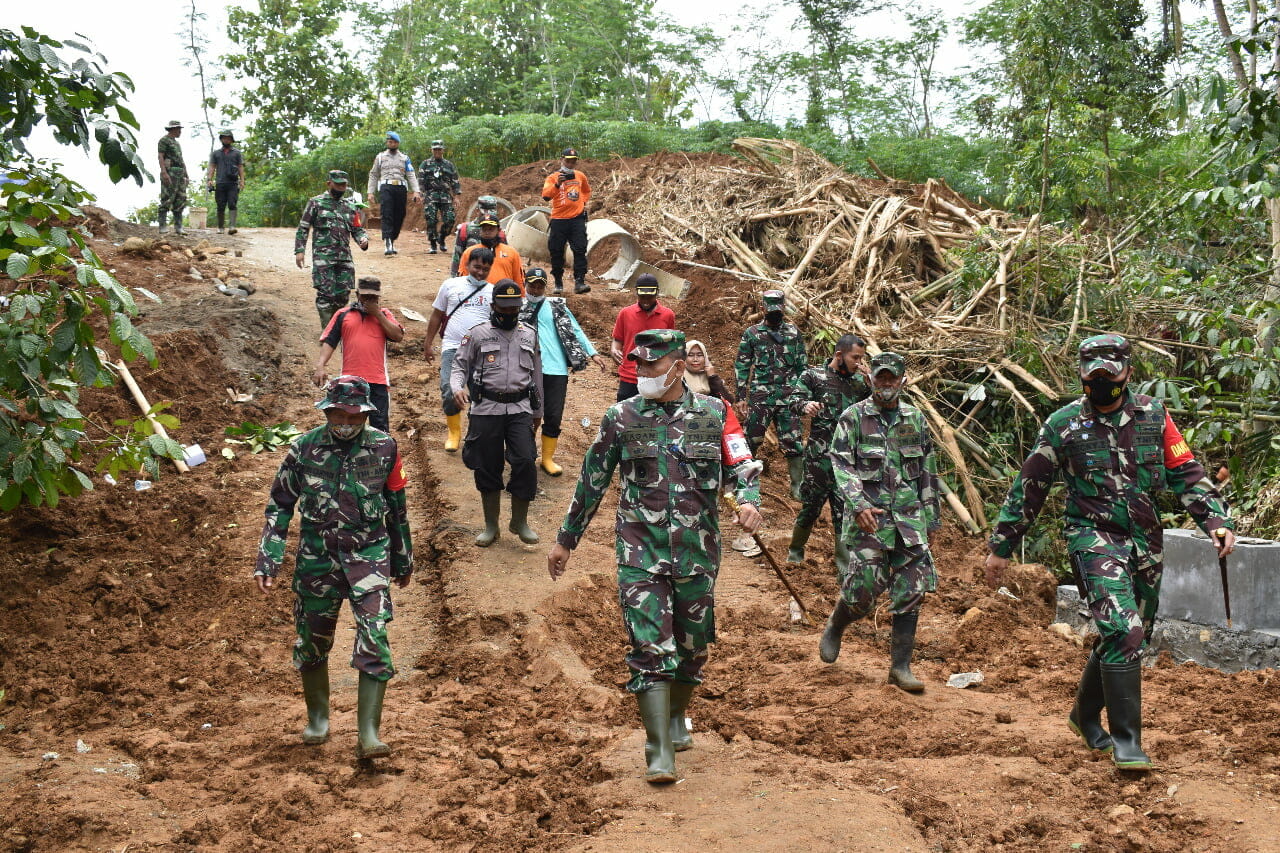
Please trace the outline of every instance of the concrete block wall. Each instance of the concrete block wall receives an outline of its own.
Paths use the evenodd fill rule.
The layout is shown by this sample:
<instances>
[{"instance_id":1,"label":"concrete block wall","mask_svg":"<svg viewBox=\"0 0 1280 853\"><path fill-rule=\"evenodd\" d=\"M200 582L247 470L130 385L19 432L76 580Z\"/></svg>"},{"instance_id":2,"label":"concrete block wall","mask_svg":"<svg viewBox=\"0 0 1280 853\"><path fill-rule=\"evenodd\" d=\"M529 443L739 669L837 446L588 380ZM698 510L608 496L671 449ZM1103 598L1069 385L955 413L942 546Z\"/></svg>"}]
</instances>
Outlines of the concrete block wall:
<instances>
[{"instance_id":1,"label":"concrete block wall","mask_svg":"<svg viewBox=\"0 0 1280 853\"><path fill-rule=\"evenodd\" d=\"M1225 627L1226 617L1218 559L1212 541L1198 530L1173 529L1165 531L1165 560L1159 612L1159 617ZM1235 552L1227 558L1233 626L1235 630L1280 631L1280 542L1243 537L1238 540Z\"/></svg>"}]
</instances>

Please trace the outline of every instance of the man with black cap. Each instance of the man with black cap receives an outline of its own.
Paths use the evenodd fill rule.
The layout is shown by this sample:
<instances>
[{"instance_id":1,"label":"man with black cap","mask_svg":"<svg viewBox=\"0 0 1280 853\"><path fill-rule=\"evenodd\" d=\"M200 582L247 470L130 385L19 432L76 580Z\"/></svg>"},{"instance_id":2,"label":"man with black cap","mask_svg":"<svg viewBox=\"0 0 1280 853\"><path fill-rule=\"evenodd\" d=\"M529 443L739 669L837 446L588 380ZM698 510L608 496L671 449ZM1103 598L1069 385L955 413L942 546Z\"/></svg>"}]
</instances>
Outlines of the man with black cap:
<instances>
[{"instance_id":1,"label":"man with black cap","mask_svg":"<svg viewBox=\"0 0 1280 853\"><path fill-rule=\"evenodd\" d=\"M638 394L635 362L623 356L633 348L636 335L643 331L655 329L675 329L676 318L673 311L658 302L658 283L655 276L646 273L639 276L635 282L636 304L621 309L616 319L611 341L611 356L618 365L619 387L616 399L620 402Z\"/></svg>"},{"instance_id":2,"label":"man with black cap","mask_svg":"<svg viewBox=\"0 0 1280 853\"><path fill-rule=\"evenodd\" d=\"M349 243L354 239L363 251L368 249L368 240L359 211L352 201L345 198L349 180L346 171L331 169L328 173L327 191L308 200L295 236L295 261L298 268L304 268L306 241L314 228L312 248L313 286L317 290L316 303L322 329L327 327L333 315L347 304L349 294L355 283L355 270Z\"/></svg>"},{"instance_id":3,"label":"man with black cap","mask_svg":"<svg viewBox=\"0 0 1280 853\"><path fill-rule=\"evenodd\" d=\"M493 307L489 322L474 326L464 336L453 361L450 383L458 408L470 405L469 425L462 449L463 463L474 472L475 486L480 493L486 527L474 543L485 548L497 540L504 460L512 466L507 488L511 495L511 520L507 528L526 544L536 544L540 537L528 526L528 511L537 489L534 436L543 416L542 366L536 331L518 321L523 300L520 286L508 278L493 285Z\"/></svg>"},{"instance_id":4,"label":"man with black cap","mask_svg":"<svg viewBox=\"0 0 1280 853\"><path fill-rule=\"evenodd\" d=\"M597 436L584 458L581 476L553 549L548 554L548 571L554 580L563 574L618 469L621 483L615 533L619 597L630 646L626 659L631 675L626 688L635 695L646 735L646 781L657 784L676 782L675 753L694 746L684 718L715 637L714 592L720 561L719 494L722 483L733 482L738 503L736 522L750 534L760 527L758 465L753 459L733 412L723 400L690 392L683 381L686 357L683 332L661 328L637 333L627 359L637 364L639 395L612 405L603 416Z\"/></svg>"},{"instance_id":5,"label":"man with black cap","mask_svg":"<svg viewBox=\"0 0 1280 853\"><path fill-rule=\"evenodd\" d=\"M852 556L848 563L839 569L840 595L819 644L820 658L829 664L837 659L845 626L872 613L878 594L888 592L892 617L892 662L887 681L910 693L922 692L926 686L910 672L919 610L926 593L936 589L937 579L928 538L940 526L936 461L925 418L918 409L899 400L905 383L906 361L899 353L882 352L870 361L872 396L850 406L840 417L829 447L833 471L844 510L842 537Z\"/></svg>"},{"instance_id":6,"label":"man with black cap","mask_svg":"<svg viewBox=\"0 0 1280 853\"><path fill-rule=\"evenodd\" d=\"M245 174L242 151L234 147L234 137L232 131L225 128L219 131L219 140L222 146L211 151L207 179L209 191L214 192L217 211L217 223L219 234L224 231L225 211L230 210L229 233L233 235L237 233L237 215L238 197L245 184Z\"/></svg>"},{"instance_id":7,"label":"man with black cap","mask_svg":"<svg viewBox=\"0 0 1280 853\"><path fill-rule=\"evenodd\" d=\"M345 375L331 381L316 408L324 411L327 422L294 441L272 484L254 572L257 587L264 595L271 591L285 555L291 519L296 511L301 517L301 536L293 572L294 610L297 638L293 646L293 663L301 674L309 722L302 732L302 743L314 746L328 741L330 712L328 660L342 600L349 600L355 620L356 636L351 666L359 671L357 706L357 758L364 759L389 755L392 750L379 736L386 685L395 672L386 629L393 616L390 586L407 587L415 566L405 498L406 481L396 443L390 436L365 424L371 410L368 383L360 377Z\"/></svg>"},{"instance_id":8,"label":"man with black cap","mask_svg":"<svg viewBox=\"0 0 1280 853\"><path fill-rule=\"evenodd\" d=\"M1064 532L1077 587L1090 609L1100 637L1084 668L1067 724L1091 750L1111 754L1117 768L1148 771L1153 764L1142 748L1141 655L1151 633L1158 607L1163 565L1163 528L1157 492L1171 490L1225 558L1235 547L1234 524L1227 506L1160 400L1127 389L1132 374L1130 344L1121 335L1103 334L1084 339L1079 348L1079 374L1086 394L1050 415L1011 489L997 520L986 562L987 583L999 587L1004 570L1043 506L1054 479L1061 472L1066 488ZM1111 732L1102 727L1101 712L1106 707Z\"/></svg>"},{"instance_id":9,"label":"man with black cap","mask_svg":"<svg viewBox=\"0 0 1280 853\"><path fill-rule=\"evenodd\" d=\"M426 199L424 209L424 223L430 242L429 254L446 251L446 237L452 232L456 217L455 208L455 198L461 195L461 186L456 166L444 156L445 146L443 140L434 140L432 144L432 156L421 163L420 168ZM457 269L465 269L465 263L459 262L452 274L457 275Z\"/></svg>"},{"instance_id":10,"label":"man with black cap","mask_svg":"<svg viewBox=\"0 0 1280 853\"><path fill-rule=\"evenodd\" d=\"M480 219L479 246L492 250L493 258L487 279L491 284L496 284L503 279L511 279L521 286L523 293L524 281L524 273L523 264L519 254L514 248L502 241L500 227L496 217L486 215ZM460 261L462 269L467 269L472 251L478 246L472 246L463 251Z\"/></svg>"},{"instance_id":11,"label":"man with black cap","mask_svg":"<svg viewBox=\"0 0 1280 853\"><path fill-rule=\"evenodd\" d=\"M393 130L386 133L386 149L376 156L369 172L367 190L369 197L378 199L382 237L384 241L384 255L390 256L398 253L395 247L395 240L399 237L406 213L409 192L416 203L421 200L418 183L410 157L399 149L401 136Z\"/></svg>"},{"instance_id":12,"label":"man with black cap","mask_svg":"<svg viewBox=\"0 0 1280 853\"><path fill-rule=\"evenodd\" d=\"M455 241L450 270L452 276L458 276L460 270L465 269L461 262L463 252L471 246L480 243L481 222L488 219L499 223L498 242L506 243L507 236L500 223L499 199L492 195L480 195L476 201L477 208L474 219L458 226L455 236Z\"/></svg>"},{"instance_id":13,"label":"man with black cap","mask_svg":"<svg viewBox=\"0 0 1280 853\"><path fill-rule=\"evenodd\" d=\"M342 374L359 376L369 383L371 400L376 408L368 422L377 429L389 433L389 385L386 355L387 341L400 342L404 336L404 330L390 310L380 306L381 282L377 277L363 277L358 280L356 302L334 315L320 338L321 347L313 373L313 382L322 388L327 381L326 366L337 346L342 347Z\"/></svg>"},{"instance_id":14,"label":"man with black cap","mask_svg":"<svg viewBox=\"0 0 1280 853\"><path fill-rule=\"evenodd\" d=\"M179 236L183 236L182 219L183 211L188 204L187 188L189 180L180 145L177 141L182 132L183 126L180 121L173 120L166 125L166 133L158 142L159 176L162 184L158 215L159 234L164 234L166 230L166 218L168 213L172 212L174 233Z\"/></svg>"},{"instance_id":15,"label":"man with black cap","mask_svg":"<svg viewBox=\"0 0 1280 853\"><path fill-rule=\"evenodd\" d=\"M542 198L550 203L552 209L549 228L548 249L551 259L551 271L557 296L563 292L564 254L566 242L572 251L575 293L581 294L589 292L591 288L584 282L588 267L587 248L587 207L591 194L591 187L585 174L577 170L578 154L575 148L566 148L562 153L560 168L546 177L542 190Z\"/></svg>"}]
</instances>

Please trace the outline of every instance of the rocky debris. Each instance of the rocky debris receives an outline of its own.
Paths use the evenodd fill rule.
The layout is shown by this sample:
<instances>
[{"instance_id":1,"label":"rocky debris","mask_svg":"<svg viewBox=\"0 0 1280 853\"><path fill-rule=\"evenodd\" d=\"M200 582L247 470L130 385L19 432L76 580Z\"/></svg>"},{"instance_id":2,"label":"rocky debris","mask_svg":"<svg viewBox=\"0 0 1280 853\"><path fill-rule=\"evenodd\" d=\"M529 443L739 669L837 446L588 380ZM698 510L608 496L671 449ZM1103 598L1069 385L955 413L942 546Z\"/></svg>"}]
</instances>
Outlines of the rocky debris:
<instances>
[{"instance_id":1,"label":"rocky debris","mask_svg":"<svg viewBox=\"0 0 1280 853\"><path fill-rule=\"evenodd\" d=\"M146 254L156 247L156 242L139 237L128 237L120 247L123 252L134 254Z\"/></svg>"}]
</instances>

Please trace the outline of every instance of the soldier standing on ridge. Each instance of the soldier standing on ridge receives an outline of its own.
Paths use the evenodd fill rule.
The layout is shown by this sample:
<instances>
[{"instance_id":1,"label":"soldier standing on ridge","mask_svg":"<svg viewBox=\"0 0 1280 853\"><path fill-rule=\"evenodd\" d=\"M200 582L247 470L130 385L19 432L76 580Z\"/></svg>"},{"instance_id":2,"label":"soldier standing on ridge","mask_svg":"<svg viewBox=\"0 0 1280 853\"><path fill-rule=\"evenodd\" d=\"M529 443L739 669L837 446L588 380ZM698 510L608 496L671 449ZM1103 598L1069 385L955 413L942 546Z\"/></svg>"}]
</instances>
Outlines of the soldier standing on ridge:
<instances>
[{"instance_id":1,"label":"soldier standing on ridge","mask_svg":"<svg viewBox=\"0 0 1280 853\"><path fill-rule=\"evenodd\" d=\"M214 192L217 211L217 225L219 233L223 232L225 211L230 210L229 233L233 235L237 233L238 197L245 184L245 174L242 151L233 147L234 137L231 129L221 129L219 133L220 148L214 149L210 155L207 179L210 191Z\"/></svg>"},{"instance_id":2,"label":"soldier standing on ridge","mask_svg":"<svg viewBox=\"0 0 1280 853\"><path fill-rule=\"evenodd\" d=\"M432 156L421 163L419 168L426 193L424 212L425 227L430 241L429 255L445 251L447 238L453 230L456 217L454 198L461 196L461 186L456 166L449 160L444 158L444 141L435 139L432 143ZM458 268L465 268L464 264Z\"/></svg>"},{"instance_id":3,"label":"soldier standing on ridge","mask_svg":"<svg viewBox=\"0 0 1280 853\"><path fill-rule=\"evenodd\" d=\"M399 150L400 138L398 132L388 131L386 135L386 149L377 155L369 172L367 190L370 197L377 193L382 236L384 240L384 256L396 255L395 242L399 237L406 213L408 193L416 203L422 199L410 157Z\"/></svg>"},{"instance_id":4,"label":"soldier standing on ridge","mask_svg":"<svg viewBox=\"0 0 1280 853\"><path fill-rule=\"evenodd\" d=\"M293 651L293 664L301 673L308 718L301 740L307 745L325 744L329 734L329 656L342 600L349 600L356 625L356 637L351 666L359 671L357 706L357 758L388 756L392 749L379 738L386 683L395 674L386 629L393 616L389 585L407 586L414 568L404 489L407 484L394 438L364 424L372 408L367 381L346 374L331 381L317 407L325 412L327 422L295 440L273 481L254 573L258 589L270 593L286 551L290 522L296 511L301 517L301 536L294 572L296 642Z\"/></svg>"},{"instance_id":5,"label":"soldier standing on ridge","mask_svg":"<svg viewBox=\"0 0 1280 853\"><path fill-rule=\"evenodd\" d=\"M179 121L173 120L166 125L166 135L162 136L158 144L159 175L162 184L158 215L159 234L164 234L166 230L166 214L172 212L174 233L179 236L183 236L182 219L184 210L188 203L187 188L189 179L178 138L181 134L183 127Z\"/></svg>"},{"instance_id":6,"label":"soldier standing on ridge","mask_svg":"<svg viewBox=\"0 0 1280 853\"><path fill-rule=\"evenodd\" d=\"M1067 724L1091 749L1110 753L1120 769L1150 770L1153 762L1142 749L1141 654L1149 638L1158 607L1163 567L1163 525L1155 498L1156 491L1171 489L1202 529L1213 538L1221 558L1234 551L1235 537L1230 511L1159 400L1127 390L1132 373L1129 342L1117 334L1104 334L1084 339L1079 348L1079 372L1086 394L1049 415L999 514L986 563L987 582L994 588L1042 506L1059 470L1066 484L1064 532L1081 601L1087 602L1100 637L1085 665ZM1107 709L1110 733L1101 724L1102 707Z\"/></svg>"},{"instance_id":7,"label":"soldier standing on ridge","mask_svg":"<svg viewBox=\"0 0 1280 853\"><path fill-rule=\"evenodd\" d=\"M362 226L359 212L351 201L344 198L349 183L346 171L332 170L328 172L327 191L308 200L295 236L295 261L298 268L303 268L308 234L314 229L312 248L313 286L317 292L316 305L323 330L335 313L347 304L349 294L355 285L355 270L349 243L353 238L363 251L368 249L367 234Z\"/></svg>"}]
</instances>

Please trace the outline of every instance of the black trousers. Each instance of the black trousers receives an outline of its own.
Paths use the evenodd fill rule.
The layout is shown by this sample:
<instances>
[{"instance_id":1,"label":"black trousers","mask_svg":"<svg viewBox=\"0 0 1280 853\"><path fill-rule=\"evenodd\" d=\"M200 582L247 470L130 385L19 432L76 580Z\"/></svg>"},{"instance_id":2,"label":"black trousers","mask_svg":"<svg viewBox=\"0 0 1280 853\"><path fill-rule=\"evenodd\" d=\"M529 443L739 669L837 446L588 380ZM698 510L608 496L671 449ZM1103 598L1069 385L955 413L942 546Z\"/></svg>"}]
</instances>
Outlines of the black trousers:
<instances>
[{"instance_id":1,"label":"black trousers","mask_svg":"<svg viewBox=\"0 0 1280 853\"><path fill-rule=\"evenodd\" d=\"M407 205L407 188L402 185L382 185L379 190L380 217L382 238L386 240L398 240L406 213Z\"/></svg>"},{"instance_id":2,"label":"black trousers","mask_svg":"<svg viewBox=\"0 0 1280 853\"><path fill-rule=\"evenodd\" d=\"M558 438L560 434L569 378L567 375L555 375L543 374L543 403L544 413L541 431L543 436L549 438Z\"/></svg>"},{"instance_id":3,"label":"black trousers","mask_svg":"<svg viewBox=\"0 0 1280 853\"><path fill-rule=\"evenodd\" d=\"M370 383L370 401L377 409L369 414L368 423L376 429L389 434L389 385Z\"/></svg>"},{"instance_id":4,"label":"black trousers","mask_svg":"<svg viewBox=\"0 0 1280 853\"><path fill-rule=\"evenodd\" d=\"M218 227L223 227L225 210L237 211L238 197L240 192L238 180L228 182L220 182L215 185L215 200L217 211Z\"/></svg>"},{"instance_id":5,"label":"black trousers","mask_svg":"<svg viewBox=\"0 0 1280 853\"><path fill-rule=\"evenodd\" d=\"M551 271L554 281L562 283L564 270L564 249L567 243L573 253L573 274L575 282L584 280L588 269L587 246L587 217L585 213L573 219L552 219L549 226L548 247L551 258Z\"/></svg>"},{"instance_id":6,"label":"black trousers","mask_svg":"<svg viewBox=\"0 0 1280 853\"><path fill-rule=\"evenodd\" d=\"M638 395L638 388L636 383L620 381L617 394L616 401L621 402Z\"/></svg>"},{"instance_id":7,"label":"black trousers","mask_svg":"<svg viewBox=\"0 0 1280 853\"><path fill-rule=\"evenodd\" d=\"M510 477L505 487L514 498L531 501L535 498L537 482L533 420L529 412L504 415L470 415L467 434L462 449L462 459L467 468L473 471L476 489L482 493L498 492L504 489L503 474L504 461L510 464Z\"/></svg>"}]
</instances>

